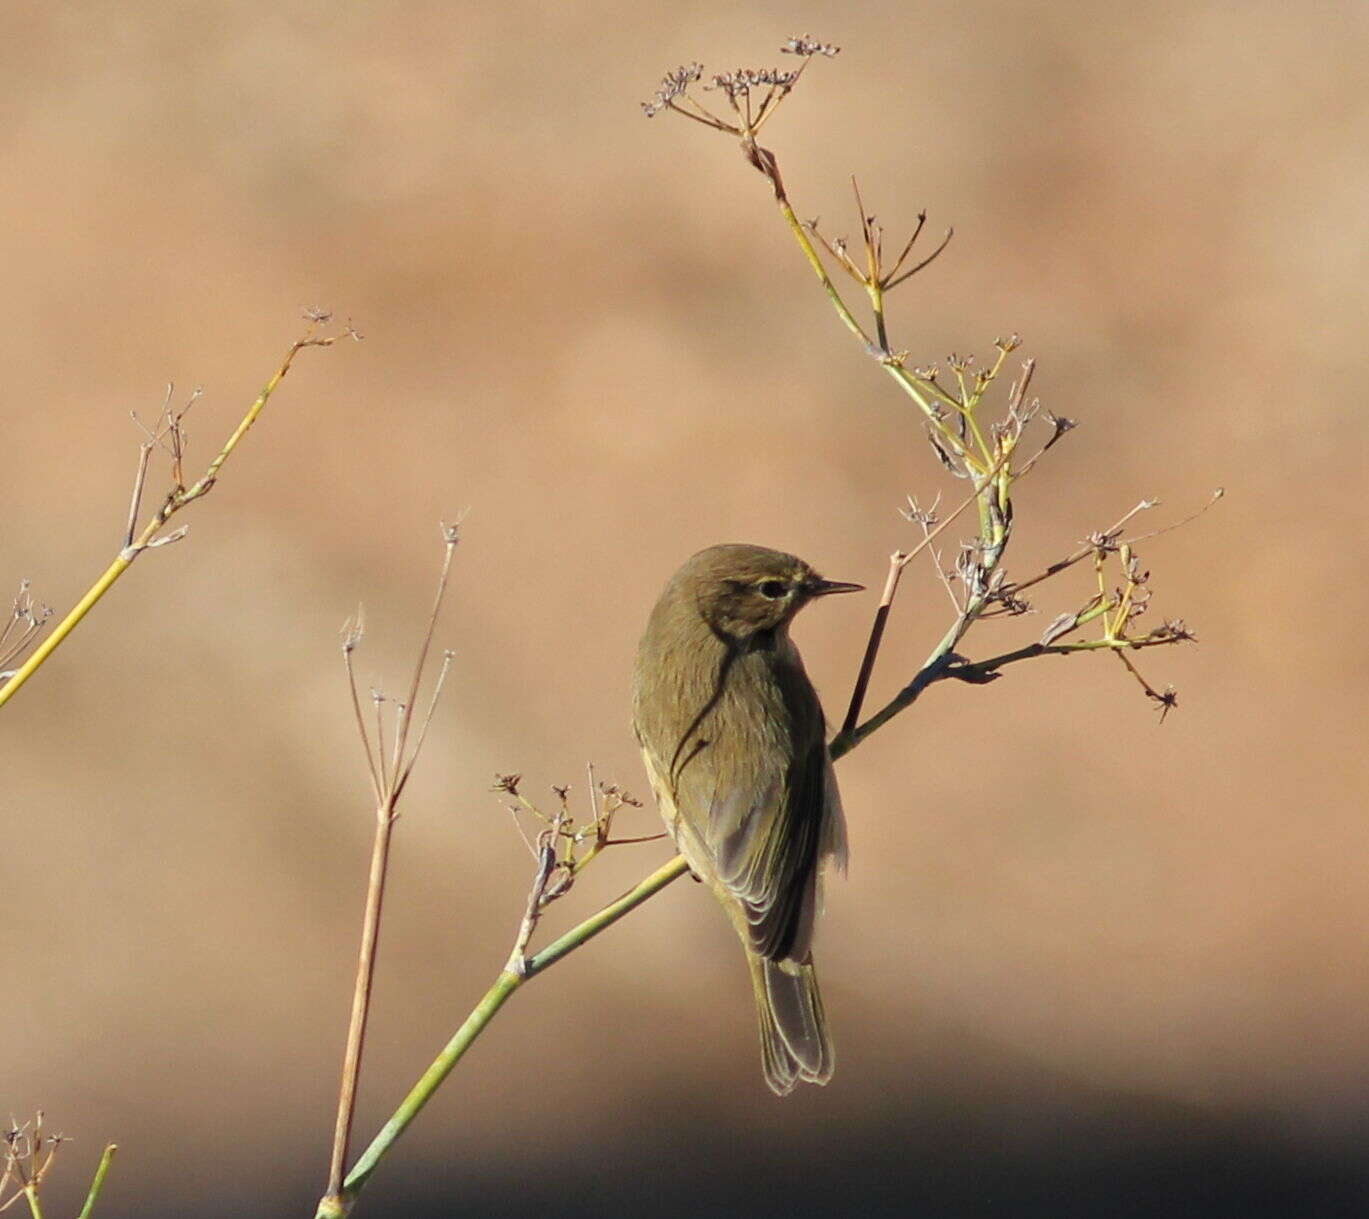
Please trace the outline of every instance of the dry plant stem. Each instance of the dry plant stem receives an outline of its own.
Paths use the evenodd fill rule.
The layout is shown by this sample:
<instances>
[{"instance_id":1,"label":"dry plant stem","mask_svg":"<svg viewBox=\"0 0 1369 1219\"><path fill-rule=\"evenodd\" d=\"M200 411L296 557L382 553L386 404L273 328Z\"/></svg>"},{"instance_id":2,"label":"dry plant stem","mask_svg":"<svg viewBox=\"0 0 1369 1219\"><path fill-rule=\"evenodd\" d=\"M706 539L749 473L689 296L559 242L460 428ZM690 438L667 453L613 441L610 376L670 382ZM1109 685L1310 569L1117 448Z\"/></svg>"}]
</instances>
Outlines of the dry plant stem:
<instances>
[{"instance_id":1,"label":"dry plant stem","mask_svg":"<svg viewBox=\"0 0 1369 1219\"><path fill-rule=\"evenodd\" d=\"M0 689L0 706L4 705L42 665L143 552L172 538L157 536L172 516L211 490L222 467L257 420L276 389L289 371L297 355L307 347L330 347L338 337L315 338L312 330L293 344L278 369L268 381L200 479L188 488L178 484L166 497L163 503L143 530L135 536L136 521L131 523L127 544L63 620L49 634ZM146 470L145 457L140 462L135 488L135 512Z\"/></svg>"},{"instance_id":2,"label":"dry plant stem","mask_svg":"<svg viewBox=\"0 0 1369 1219\"><path fill-rule=\"evenodd\" d=\"M855 729L886 625L902 574L912 556L908 552L896 551L890 558L890 567L884 588L874 616L870 633L841 732L846 735Z\"/></svg>"},{"instance_id":3,"label":"dry plant stem","mask_svg":"<svg viewBox=\"0 0 1369 1219\"><path fill-rule=\"evenodd\" d=\"M374 697L377 718L373 745L362 709L352 657L362 633L360 616L344 629L343 654L352 705L376 801L376 821L355 982L343 1062L325 1202L340 1195L348 1154L370 1008L393 830L398 814L398 805L422 748L448 673L451 655L446 653L413 747L409 748L414 712L440 612L449 586L452 563L459 538L459 525L443 525L444 554L437 586L405 700L398 708L392 748L387 762L381 697Z\"/></svg>"},{"instance_id":4,"label":"dry plant stem","mask_svg":"<svg viewBox=\"0 0 1369 1219\"><path fill-rule=\"evenodd\" d=\"M392 833L395 817L393 810L382 807L378 810L359 953L357 973L344 1057L328 1182L328 1194L336 1194L341 1187L350 1141L362 1055L369 1013Z\"/></svg>"}]
</instances>

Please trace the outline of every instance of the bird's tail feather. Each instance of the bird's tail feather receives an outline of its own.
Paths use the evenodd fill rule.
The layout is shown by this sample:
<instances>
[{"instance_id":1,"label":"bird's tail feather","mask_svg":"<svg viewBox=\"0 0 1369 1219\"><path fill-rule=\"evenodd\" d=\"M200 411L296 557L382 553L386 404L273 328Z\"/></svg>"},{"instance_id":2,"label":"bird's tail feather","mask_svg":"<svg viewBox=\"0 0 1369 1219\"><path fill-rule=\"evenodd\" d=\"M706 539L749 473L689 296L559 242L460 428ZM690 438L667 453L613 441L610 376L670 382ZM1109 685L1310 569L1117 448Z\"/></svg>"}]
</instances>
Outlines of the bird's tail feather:
<instances>
[{"instance_id":1,"label":"bird's tail feather","mask_svg":"<svg viewBox=\"0 0 1369 1219\"><path fill-rule=\"evenodd\" d=\"M811 959L803 964L772 961L753 953L748 953L755 995L765 1077L768 1085L778 1095L788 1094L799 1081L826 1085L833 1073L834 1055Z\"/></svg>"}]
</instances>

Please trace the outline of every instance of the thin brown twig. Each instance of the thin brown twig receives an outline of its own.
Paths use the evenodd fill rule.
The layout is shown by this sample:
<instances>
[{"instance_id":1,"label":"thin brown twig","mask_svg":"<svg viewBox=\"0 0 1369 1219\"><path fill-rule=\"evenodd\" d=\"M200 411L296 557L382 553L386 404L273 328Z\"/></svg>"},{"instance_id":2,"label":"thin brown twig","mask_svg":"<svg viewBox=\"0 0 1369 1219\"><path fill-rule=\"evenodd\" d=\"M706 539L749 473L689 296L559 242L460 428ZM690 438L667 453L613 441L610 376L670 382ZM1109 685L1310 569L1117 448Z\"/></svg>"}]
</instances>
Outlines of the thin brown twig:
<instances>
[{"instance_id":1,"label":"thin brown twig","mask_svg":"<svg viewBox=\"0 0 1369 1219\"><path fill-rule=\"evenodd\" d=\"M1012 583L1011 590L1015 593L1019 593L1065 570L1097 552L1101 540L1109 545L1116 543L1124 526L1139 513L1158 506L1159 500L1142 500L1107 529L1096 534L1086 543L1066 557L1051 564L1041 573L1024 581Z\"/></svg>"},{"instance_id":2,"label":"thin brown twig","mask_svg":"<svg viewBox=\"0 0 1369 1219\"><path fill-rule=\"evenodd\" d=\"M347 1040L345 1047L329 1175L328 1194L335 1194L341 1187L347 1160L373 983L379 929L383 908L391 840L395 818L391 809L381 807L376 810L376 826L372 852L356 977Z\"/></svg>"},{"instance_id":3,"label":"thin brown twig","mask_svg":"<svg viewBox=\"0 0 1369 1219\"><path fill-rule=\"evenodd\" d=\"M436 680L408 765L401 776L396 789L396 799L401 795L412 772L415 761L421 752L431 723L442 694L455 654L448 649L443 655L443 661Z\"/></svg>"},{"instance_id":4,"label":"thin brown twig","mask_svg":"<svg viewBox=\"0 0 1369 1219\"><path fill-rule=\"evenodd\" d=\"M929 554L936 574L957 613L961 611L962 607L942 563L941 552L934 548L929 548ZM935 520L934 516L919 514L914 516L924 533L924 540L930 541L930 529ZM935 502L927 514L934 514L936 507Z\"/></svg>"},{"instance_id":5,"label":"thin brown twig","mask_svg":"<svg viewBox=\"0 0 1369 1219\"><path fill-rule=\"evenodd\" d=\"M903 571L911 557L907 552L895 551L889 558L889 569L880 601L875 612L867 644L853 689L847 712L840 733L845 734L853 730L858 720L890 611Z\"/></svg>"},{"instance_id":6,"label":"thin brown twig","mask_svg":"<svg viewBox=\"0 0 1369 1219\"><path fill-rule=\"evenodd\" d=\"M1163 723L1169 712L1177 706L1177 694L1171 686L1162 692L1155 689L1146 679L1124 651L1119 650L1114 654L1140 685L1147 697L1160 706L1160 722Z\"/></svg>"},{"instance_id":7,"label":"thin brown twig","mask_svg":"<svg viewBox=\"0 0 1369 1219\"><path fill-rule=\"evenodd\" d=\"M162 422L167 418L174 389L174 383L168 383L165 399L155 428L149 428L142 423L135 410L130 412L133 422L144 432L145 438L139 448L139 458L132 490L124 546L130 548L135 540L152 452L158 445L162 436Z\"/></svg>"},{"instance_id":8,"label":"thin brown twig","mask_svg":"<svg viewBox=\"0 0 1369 1219\"><path fill-rule=\"evenodd\" d=\"M948 246L954 235L954 228L949 226L942 240L934 250L926 257L900 275L892 275L884 285L885 291L891 291L932 263Z\"/></svg>"},{"instance_id":9,"label":"thin brown twig","mask_svg":"<svg viewBox=\"0 0 1369 1219\"><path fill-rule=\"evenodd\" d=\"M396 795L402 787L406 772L403 756L409 733L413 707L417 697L419 685L431 645L438 618L448 585L454 554L459 541L459 522L453 526L442 525L445 548L439 580L422 643L418 653L407 697L400 713L396 731L395 764L393 770L396 782Z\"/></svg>"},{"instance_id":10,"label":"thin brown twig","mask_svg":"<svg viewBox=\"0 0 1369 1219\"><path fill-rule=\"evenodd\" d=\"M383 800L383 789L373 753L362 707L352 654L364 635L363 610L359 607L355 616L344 626L342 647L346 674L357 727L372 784L374 799L377 805Z\"/></svg>"},{"instance_id":11,"label":"thin brown twig","mask_svg":"<svg viewBox=\"0 0 1369 1219\"><path fill-rule=\"evenodd\" d=\"M548 886L559 861L557 844L565 814L563 809L556 816L552 827L541 832L538 839L537 854L537 867L529 893L527 904L505 969L519 978L527 975L526 950L534 934L545 904Z\"/></svg>"},{"instance_id":12,"label":"thin brown twig","mask_svg":"<svg viewBox=\"0 0 1369 1219\"><path fill-rule=\"evenodd\" d=\"M1138 543L1143 542L1176 530L1190 523L1203 515L1224 497L1224 488L1218 487L1213 490L1207 502L1201 507L1180 520L1147 533L1128 539L1127 543L1133 546Z\"/></svg>"}]
</instances>

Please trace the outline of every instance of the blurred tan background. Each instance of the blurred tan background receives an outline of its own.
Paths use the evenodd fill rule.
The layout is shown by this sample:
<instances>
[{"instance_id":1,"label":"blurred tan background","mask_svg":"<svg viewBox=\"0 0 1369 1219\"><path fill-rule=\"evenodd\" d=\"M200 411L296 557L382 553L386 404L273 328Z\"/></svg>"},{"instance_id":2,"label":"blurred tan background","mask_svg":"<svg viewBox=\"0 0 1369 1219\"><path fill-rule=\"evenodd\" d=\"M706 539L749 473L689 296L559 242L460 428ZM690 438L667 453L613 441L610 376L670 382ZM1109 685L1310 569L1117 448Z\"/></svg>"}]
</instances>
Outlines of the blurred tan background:
<instances>
[{"instance_id":1,"label":"blurred tan background","mask_svg":"<svg viewBox=\"0 0 1369 1219\"><path fill-rule=\"evenodd\" d=\"M598 770L646 795L628 723L630 657L651 600L677 562L714 540L751 540L797 551L834 577L879 584L886 554L912 537L896 506L942 485L912 412L836 323L755 175L726 141L669 116L643 121L637 106L676 63L770 65L783 38L807 30L838 43L767 130L799 212L849 233L848 173L894 234L922 208L958 234L944 258L894 299L896 339L922 362L1022 332L1046 406L1083 424L1022 489L1011 570L1024 576L1148 495L1161 525L1227 487L1218 510L1145 548L1158 615L1184 615L1202 643L1145 657L1151 680L1178 686L1181 707L1163 726L1119 666L1099 657L1022 664L989 689L940 687L840 766L852 834L850 881L831 886L819 960L842 1063L832 1086L776 1103L762 1087L743 965L723 919L699 889L679 884L515 1000L373 1184L365 1214L937 1214L1325 1213L1360 1190L1369 1106L1369 839L1363 814L1365 361L1369 11L1361 4L1190 3L442 4L11 4L0 40L5 186L0 198L0 343L7 447L0 572L65 611L118 548L137 437L127 412L155 413L167 380L208 391L190 419L195 454L206 461L299 330L301 305L353 317L366 342L305 354L180 545L147 556L4 714L6 972L0 1106L19 1115L41 1105L70 1134L52 1205L72 1204L103 1139L123 1144L106 1215L306 1214L322 1182L371 822L335 640L359 600L370 622L361 676L398 689L431 592L440 517L471 509L440 641L456 649L453 680L400 824L358 1138L366 1140L501 965L526 892L529 859L488 787L494 771L523 771L530 792ZM873 600L815 608L796 632L834 718L844 705ZM896 689L946 625L945 597L919 565L893 621L875 695ZM654 843L595 866L549 927L610 898L669 853ZM981 657L1037 636L1046 616L978 627L964 650ZM1083 578L1041 590L1050 615L1085 595Z\"/></svg>"}]
</instances>

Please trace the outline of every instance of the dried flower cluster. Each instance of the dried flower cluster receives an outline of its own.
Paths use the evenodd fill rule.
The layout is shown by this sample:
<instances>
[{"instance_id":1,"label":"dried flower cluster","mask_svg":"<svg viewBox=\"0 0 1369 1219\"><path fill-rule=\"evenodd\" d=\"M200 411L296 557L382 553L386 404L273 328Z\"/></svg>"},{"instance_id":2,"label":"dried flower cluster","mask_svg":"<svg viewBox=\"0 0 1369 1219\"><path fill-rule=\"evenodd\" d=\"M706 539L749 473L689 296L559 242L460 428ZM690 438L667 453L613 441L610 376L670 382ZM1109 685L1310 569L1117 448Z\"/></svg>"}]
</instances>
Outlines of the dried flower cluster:
<instances>
[{"instance_id":1,"label":"dried flower cluster","mask_svg":"<svg viewBox=\"0 0 1369 1219\"><path fill-rule=\"evenodd\" d=\"M34 601L30 591L30 583L26 580L21 583L13 603L10 618L0 630L0 678L7 677L12 665L21 659L37 639L52 612L50 607Z\"/></svg>"},{"instance_id":2,"label":"dried flower cluster","mask_svg":"<svg viewBox=\"0 0 1369 1219\"><path fill-rule=\"evenodd\" d=\"M811 35L805 34L800 36L788 39L781 48L781 53L793 54L804 58L819 54L829 57L834 57L841 49L835 45L823 43L815 39Z\"/></svg>"},{"instance_id":3,"label":"dried flower cluster","mask_svg":"<svg viewBox=\"0 0 1369 1219\"><path fill-rule=\"evenodd\" d=\"M703 69L701 64L696 63L686 66L682 66L664 76L660 86L650 101L641 103L642 108L647 117L652 117L663 109L668 107L687 92L689 85L701 79Z\"/></svg>"},{"instance_id":4,"label":"dried flower cluster","mask_svg":"<svg viewBox=\"0 0 1369 1219\"><path fill-rule=\"evenodd\" d=\"M31 1211L39 1190L51 1167L61 1145L68 1140L61 1134L50 1135L44 1132L44 1114L40 1110L32 1120L19 1125L13 1121L3 1133L3 1164L0 1168L0 1210L6 1209L20 1198L28 1196Z\"/></svg>"},{"instance_id":5,"label":"dried flower cluster","mask_svg":"<svg viewBox=\"0 0 1369 1219\"><path fill-rule=\"evenodd\" d=\"M710 110L689 93L690 86L702 78L702 64L693 63L666 74L653 98L641 104L646 117L652 117L666 108L721 131L751 139L802 76L809 60L815 55L834 56L840 49L804 34L787 40L779 50L802 58L804 62L792 71L773 68L739 68L712 76L703 89L722 93L728 102L732 117L725 118Z\"/></svg>"},{"instance_id":6,"label":"dried flower cluster","mask_svg":"<svg viewBox=\"0 0 1369 1219\"><path fill-rule=\"evenodd\" d=\"M751 90L765 87L782 90L787 93L798 79L799 70L783 71L776 69L749 69L739 68L730 72L714 75L704 89L723 91L731 102L749 95Z\"/></svg>"},{"instance_id":7,"label":"dried flower cluster","mask_svg":"<svg viewBox=\"0 0 1369 1219\"><path fill-rule=\"evenodd\" d=\"M548 905L569 892L579 874L603 851L614 846L651 841L664 836L660 833L628 838L612 838L612 828L616 816L624 807L641 808L643 803L617 784L597 781L591 765L588 769L589 816L579 819L571 807L569 785L554 785L551 789L557 801L556 811L549 815L521 792L522 774L497 774L493 790L513 798L506 806L537 864L526 910L507 968L521 977L527 970L527 949L541 915ZM528 813L542 825L534 840L526 836L519 817Z\"/></svg>"}]
</instances>

